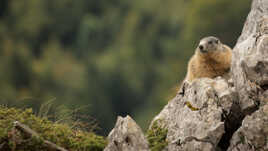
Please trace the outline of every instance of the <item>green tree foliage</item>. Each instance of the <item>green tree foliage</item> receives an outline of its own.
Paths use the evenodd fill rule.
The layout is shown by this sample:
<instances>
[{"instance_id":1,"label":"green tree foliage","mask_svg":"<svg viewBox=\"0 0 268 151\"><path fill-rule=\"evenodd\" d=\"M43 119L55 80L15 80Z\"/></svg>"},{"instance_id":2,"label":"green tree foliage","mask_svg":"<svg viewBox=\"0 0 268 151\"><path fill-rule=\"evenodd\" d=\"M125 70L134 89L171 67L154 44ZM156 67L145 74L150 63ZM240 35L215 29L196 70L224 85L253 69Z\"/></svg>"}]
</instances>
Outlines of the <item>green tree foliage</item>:
<instances>
[{"instance_id":1,"label":"green tree foliage","mask_svg":"<svg viewBox=\"0 0 268 151\"><path fill-rule=\"evenodd\" d=\"M144 128L148 125L150 120L163 106L173 94L172 88L179 84L186 72L187 61L193 53L196 44L201 37L209 35L218 36L223 42L233 46L238 37L250 6L250 0L239 0L235 1L229 0L193 0L189 1L179 0L168 0L164 1L156 0L138 0L134 1L118 0L107 1L103 0L82 0L78 1L68 0L0 0L0 102L9 106L32 107L36 113L43 103L51 99L56 98L55 106L64 104L69 109L85 106L88 108L83 113L95 117L103 129L101 131L107 134L114 124L117 115L131 114ZM56 108L50 114L56 112Z\"/></svg>"},{"instance_id":2,"label":"green tree foliage","mask_svg":"<svg viewBox=\"0 0 268 151\"><path fill-rule=\"evenodd\" d=\"M216 1L210 0L203 1L197 0L193 0L189 7L189 12L185 23L185 27L184 39L197 41L204 36L213 35L217 36L230 46L234 46L242 29L241 27L244 25L245 18L248 13L251 0L239 1L232 1L220 0Z\"/></svg>"}]
</instances>

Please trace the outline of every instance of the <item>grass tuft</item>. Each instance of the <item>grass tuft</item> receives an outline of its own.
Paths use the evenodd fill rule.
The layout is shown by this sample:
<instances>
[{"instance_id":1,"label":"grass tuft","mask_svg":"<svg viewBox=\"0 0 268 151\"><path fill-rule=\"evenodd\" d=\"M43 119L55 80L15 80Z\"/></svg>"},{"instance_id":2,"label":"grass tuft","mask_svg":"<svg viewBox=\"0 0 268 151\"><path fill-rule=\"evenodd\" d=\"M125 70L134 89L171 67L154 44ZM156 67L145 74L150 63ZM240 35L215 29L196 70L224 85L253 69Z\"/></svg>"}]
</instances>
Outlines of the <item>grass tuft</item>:
<instances>
[{"instance_id":1,"label":"grass tuft","mask_svg":"<svg viewBox=\"0 0 268 151\"><path fill-rule=\"evenodd\" d=\"M168 144L167 140L166 139L168 130L159 126L158 127L158 123L159 122L155 121L152 126L147 132L147 139L149 143L149 147L151 151L162 151Z\"/></svg>"},{"instance_id":2,"label":"grass tuft","mask_svg":"<svg viewBox=\"0 0 268 151\"><path fill-rule=\"evenodd\" d=\"M75 130L71 128L66 124L62 124L54 123L45 118L41 118L34 115L31 109L21 110L22 109L9 108L0 106L0 146L2 150L27 151L37 151L35 150L44 151L47 149L42 145L43 141L42 140L33 138L27 138L18 132L13 130L13 122L18 121L28 126L39 134L43 140L47 140L52 142L68 150L75 151L102 151L105 147L107 143L106 139L91 132L87 132L79 130Z\"/></svg>"}]
</instances>

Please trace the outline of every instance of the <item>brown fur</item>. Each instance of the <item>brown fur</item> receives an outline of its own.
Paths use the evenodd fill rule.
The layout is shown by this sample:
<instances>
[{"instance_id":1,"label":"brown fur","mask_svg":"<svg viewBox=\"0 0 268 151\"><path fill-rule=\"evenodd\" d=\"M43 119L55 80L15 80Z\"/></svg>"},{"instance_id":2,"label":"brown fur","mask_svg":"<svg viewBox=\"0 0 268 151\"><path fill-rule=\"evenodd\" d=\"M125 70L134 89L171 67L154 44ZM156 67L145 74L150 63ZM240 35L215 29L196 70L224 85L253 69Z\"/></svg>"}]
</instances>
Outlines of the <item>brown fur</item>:
<instances>
[{"instance_id":1,"label":"brown fur","mask_svg":"<svg viewBox=\"0 0 268 151\"><path fill-rule=\"evenodd\" d=\"M232 52L231 48L219 42L218 43L213 45L215 45L215 50L204 53L201 52L199 47L197 47L195 53L191 58L188 64L188 68L187 73L185 80L186 81L191 83L194 79L205 77L210 78L214 78L218 76L222 76L229 71L231 62ZM208 42L206 38L205 40L201 41L204 46L208 45Z\"/></svg>"}]
</instances>

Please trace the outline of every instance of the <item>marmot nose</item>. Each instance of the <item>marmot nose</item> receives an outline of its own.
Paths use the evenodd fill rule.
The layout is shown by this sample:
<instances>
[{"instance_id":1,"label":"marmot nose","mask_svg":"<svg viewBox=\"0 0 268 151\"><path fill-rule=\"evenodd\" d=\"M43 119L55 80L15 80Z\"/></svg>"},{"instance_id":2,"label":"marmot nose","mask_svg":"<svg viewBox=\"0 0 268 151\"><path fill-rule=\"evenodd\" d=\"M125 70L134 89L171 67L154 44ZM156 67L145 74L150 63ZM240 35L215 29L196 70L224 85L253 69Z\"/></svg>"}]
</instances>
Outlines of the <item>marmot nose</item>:
<instances>
[{"instance_id":1,"label":"marmot nose","mask_svg":"<svg viewBox=\"0 0 268 151\"><path fill-rule=\"evenodd\" d=\"M202 50L205 48L201 45L199 45L199 49Z\"/></svg>"}]
</instances>

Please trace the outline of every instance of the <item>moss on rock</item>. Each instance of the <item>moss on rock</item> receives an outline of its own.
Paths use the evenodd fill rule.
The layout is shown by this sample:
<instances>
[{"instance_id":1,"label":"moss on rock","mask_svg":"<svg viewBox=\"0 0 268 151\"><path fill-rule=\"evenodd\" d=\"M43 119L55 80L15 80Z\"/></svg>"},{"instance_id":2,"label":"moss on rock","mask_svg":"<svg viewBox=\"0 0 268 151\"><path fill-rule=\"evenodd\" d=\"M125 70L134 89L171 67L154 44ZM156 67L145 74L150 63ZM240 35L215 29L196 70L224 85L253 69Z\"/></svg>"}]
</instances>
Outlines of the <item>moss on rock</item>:
<instances>
[{"instance_id":1,"label":"moss on rock","mask_svg":"<svg viewBox=\"0 0 268 151\"><path fill-rule=\"evenodd\" d=\"M40 135L42 139L50 141L56 144L69 150L76 151L102 151L105 147L107 143L106 139L101 136L97 136L92 132L86 132L79 130L75 130L71 129L68 125L62 124L57 124L50 121L45 118L36 117L33 113L31 109L24 110L12 108L7 108L0 105L0 145L1 149L5 150L34 151L39 150L41 151L46 149L44 145L42 145L42 140L33 138L27 138L18 132L13 130L13 122L18 121L28 126Z\"/></svg>"},{"instance_id":2,"label":"moss on rock","mask_svg":"<svg viewBox=\"0 0 268 151\"><path fill-rule=\"evenodd\" d=\"M162 151L168 144L167 140L166 139L168 130L159 126L157 121L155 121L152 125L150 129L147 132L147 139L149 143L149 147L151 151Z\"/></svg>"}]
</instances>

